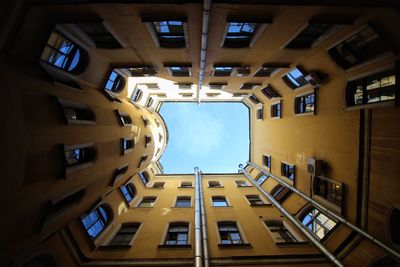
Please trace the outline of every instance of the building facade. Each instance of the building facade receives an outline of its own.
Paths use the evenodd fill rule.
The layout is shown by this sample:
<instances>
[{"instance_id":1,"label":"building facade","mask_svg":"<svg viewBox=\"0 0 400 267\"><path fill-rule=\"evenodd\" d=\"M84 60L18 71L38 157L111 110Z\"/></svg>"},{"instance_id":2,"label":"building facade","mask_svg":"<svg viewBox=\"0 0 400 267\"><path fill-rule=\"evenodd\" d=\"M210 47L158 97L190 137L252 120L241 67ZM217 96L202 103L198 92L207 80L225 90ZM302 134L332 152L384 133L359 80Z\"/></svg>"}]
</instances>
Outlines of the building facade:
<instances>
[{"instance_id":1,"label":"building facade","mask_svg":"<svg viewBox=\"0 0 400 267\"><path fill-rule=\"evenodd\" d=\"M399 57L400 38L397 27L400 22L399 5L394 1L281 1L150 1L20 1L2 2L0 43L1 61L2 146L5 152L2 158L1 200L2 214L0 266L290 266L399 266L400 175ZM243 102L250 110L250 145L249 162L243 162L237 173L225 174L201 173L201 167L188 174L165 174L159 160L168 143L168 127L158 112L164 101L218 102L223 101Z\"/></svg>"}]
</instances>

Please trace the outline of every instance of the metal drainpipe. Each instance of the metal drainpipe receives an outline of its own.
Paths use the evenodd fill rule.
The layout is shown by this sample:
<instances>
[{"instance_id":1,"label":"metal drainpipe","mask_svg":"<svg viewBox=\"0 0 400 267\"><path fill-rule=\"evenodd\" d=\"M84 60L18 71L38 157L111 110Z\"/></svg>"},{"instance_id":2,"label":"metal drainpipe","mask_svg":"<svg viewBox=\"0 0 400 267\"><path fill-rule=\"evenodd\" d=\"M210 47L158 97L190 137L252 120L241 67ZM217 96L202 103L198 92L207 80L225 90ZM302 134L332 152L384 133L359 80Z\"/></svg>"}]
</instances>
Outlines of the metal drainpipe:
<instances>
[{"instance_id":1,"label":"metal drainpipe","mask_svg":"<svg viewBox=\"0 0 400 267\"><path fill-rule=\"evenodd\" d=\"M311 234L307 227L302 224L296 218L280 205L280 203L276 201L274 197L264 190L252 179L244 168L241 163L239 166L242 172L246 177L263 195L267 197L272 204L290 221L317 247L335 266L344 267L344 266L337 257L330 252L325 246L323 246L315 236Z\"/></svg>"},{"instance_id":2,"label":"metal drainpipe","mask_svg":"<svg viewBox=\"0 0 400 267\"><path fill-rule=\"evenodd\" d=\"M385 251L400 260L400 254L386 245L375 237L369 234L365 231L348 221L348 220L326 208L296 188L277 177L259 167L251 162L246 162L251 166L255 168L274 179L281 184L287 187L292 191L307 201L312 204L320 210L339 221L341 223L347 226L375 244Z\"/></svg>"},{"instance_id":3,"label":"metal drainpipe","mask_svg":"<svg viewBox=\"0 0 400 267\"><path fill-rule=\"evenodd\" d=\"M203 265L203 260L201 234L201 215L200 210L201 206L200 201L200 182L201 184L199 173L198 175L199 170L198 167L195 167L195 220L195 253L194 266L197 267L202 267Z\"/></svg>"},{"instance_id":4,"label":"metal drainpipe","mask_svg":"<svg viewBox=\"0 0 400 267\"><path fill-rule=\"evenodd\" d=\"M202 28L201 47L200 60L199 81L197 89L197 99L199 105L200 103L200 91L202 87L204 76L205 65L206 59L207 41L208 39L209 17L211 6L211 0L204 0L203 5L203 13Z\"/></svg>"},{"instance_id":5,"label":"metal drainpipe","mask_svg":"<svg viewBox=\"0 0 400 267\"><path fill-rule=\"evenodd\" d=\"M201 208L200 209L201 217L202 235L203 253L204 267L209 267L210 265L209 261L208 248L207 228L206 217L205 211L204 198L202 182L202 175L201 171L198 171L199 181L200 204Z\"/></svg>"}]
</instances>

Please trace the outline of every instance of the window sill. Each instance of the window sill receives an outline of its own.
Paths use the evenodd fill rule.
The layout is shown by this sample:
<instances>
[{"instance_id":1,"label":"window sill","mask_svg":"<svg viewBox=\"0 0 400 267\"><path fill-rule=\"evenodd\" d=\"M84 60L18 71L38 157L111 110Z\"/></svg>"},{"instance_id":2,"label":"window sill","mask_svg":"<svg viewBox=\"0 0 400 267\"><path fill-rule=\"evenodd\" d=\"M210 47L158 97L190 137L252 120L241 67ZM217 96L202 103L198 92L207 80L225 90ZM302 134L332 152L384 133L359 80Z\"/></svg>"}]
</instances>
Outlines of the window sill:
<instances>
[{"instance_id":1,"label":"window sill","mask_svg":"<svg viewBox=\"0 0 400 267\"><path fill-rule=\"evenodd\" d=\"M210 206L213 208L233 208L233 206Z\"/></svg>"},{"instance_id":2,"label":"window sill","mask_svg":"<svg viewBox=\"0 0 400 267\"><path fill-rule=\"evenodd\" d=\"M208 186L208 188L224 188L224 186L211 186L213 187Z\"/></svg>"},{"instance_id":3,"label":"window sill","mask_svg":"<svg viewBox=\"0 0 400 267\"><path fill-rule=\"evenodd\" d=\"M192 246L190 244L182 245L168 245L164 244L162 245L158 245L158 248L165 249L190 249Z\"/></svg>"},{"instance_id":4,"label":"window sill","mask_svg":"<svg viewBox=\"0 0 400 267\"><path fill-rule=\"evenodd\" d=\"M174 206L170 208L177 209L189 209L193 208L193 206L187 207L178 207Z\"/></svg>"},{"instance_id":5,"label":"window sill","mask_svg":"<svg viewBox=\"0 0 400 267\"><path fill-rule=\"evenodd\" d=\"M295 112L294 116L311 116L316 115L315 111L313 112L308 112L302 113L298 113L296 114Z\"/></svg>"},{"instance_id":6,"label":"window sill","mask_svg":"<svg viewBox=\"0 0 400 267\"><path fill-rule=\"evenodd\" d=\"M251 188L254 186L250 185L246 185L248 186L236 186L239 188Z\"/></svg>"},{"instance_id":7,"label":"window sill","mask_svg":"<svg viewBox=\"0 0 400 267\"><path fill-rule=\"evenodd\" d=\"M250 204L251 207L261 207L272 206L272 204L265 203L263 204Z\"/></svg>"},{"instance_id":8,"label":"window sill","mask_svg":"<svg viewBox=\"0 0 400 267\"><path fill-rule=\"evenodd\" d=\"M179 186L178 188L182 188L186 189L184 188L189 189L193 189L195 187L191 186L193 187L183 187Z\"/></svg>"},{"instance_id":9,"label":"window sill","mask_svg":"<svg viewBox=\"0 0 400 267\"><path fill-rule=\"evenodd\" d=\"M218 247L221 248L252 248L252 245L249 243L242 243L240 244L218 244Z\"/></svg>"}]
</instances>

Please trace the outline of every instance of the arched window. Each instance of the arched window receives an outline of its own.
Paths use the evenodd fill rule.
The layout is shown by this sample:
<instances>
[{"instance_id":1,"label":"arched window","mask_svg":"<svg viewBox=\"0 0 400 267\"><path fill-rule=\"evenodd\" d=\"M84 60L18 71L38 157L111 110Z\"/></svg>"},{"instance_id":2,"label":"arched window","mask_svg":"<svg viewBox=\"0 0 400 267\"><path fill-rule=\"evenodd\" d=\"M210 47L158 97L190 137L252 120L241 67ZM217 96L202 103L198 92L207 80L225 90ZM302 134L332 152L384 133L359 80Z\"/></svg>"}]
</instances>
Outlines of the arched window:
<instances>
[{"instance_id":1,"label":"arched window","mask_svg":"<svg viewBox=\"0 0 400 267\"><path fill-rule=\"evenodd\" d=\"M105 89L112 92L116 93L120 91L123 88L124 84L124 77L123 79L122 75L118 74L116 71L112 70L105 85Z\"/></svg>"},{"instance_id":2,"label":"arched window","mask_svg":"<svg viewBox=\"0 0 400 267\"><path fill-rule=\"evenodd\" d=\"M55 31L53 31L50 36L44 49L41 56L41 60L50 64L58 68L73 74L79 74L83 72L87 65L88 61L88 55L86 51L59 33Z\"/></svg>"},{"instance_id":3,"label":"arched window","mask_svg":"<svg viewBox=\"0 0 400 267\"><path fill-rule=\"evenodd\" d=\"M368 267L400 267L400 263L395 261L393 258L388 255L386 255L381 257L380 257L374 260Z\"/></svg>"},{"instance_id":4,"label":"arched window","mask_svg":"<svg viewBox=\"0 0 400 267\"><path fill-rule=\"evenodd\" d=\"M100 234L111 221L112 219L112 211L107 205L103 204L97 207L88 214L84 215L82 219L81 219L83 226L84 226L87 233L92 239L94 239L100 235Z\"/></svg>"},{"instance_id":5,"label":"arched window","mask_svg":"<svg viewBox=\"0 0 400 267\"><path fill-rule=\"evenodd\" d=\"M22 266L25 267L57 267L58 265L56 259L51 255L46 253L42 253L37 255L27 263Z\"/></svg>"},{"instance_id":6,"label":"arched window","mask_svg":"<svg viewBox=\"0 0 400 267\"><path fill-rule=\"evenodd\" d=\"M123 196L127 203L131 202L134 198L136 194L136 190L134 185L132 183L128 183L128 184L121 186L120 190L123 195Z\"/></svg>"},{"instance_id":7,"label":"arched window","mask_svg":"<svg viewBox=\"0 0 400 267\"><path fill-rule=\"evenodd\" d=\"M337 223L317 209L313 207L309 209L300 217L300 220L308 229L310 231L318 238L321 239L325 237L334 227Z\"/></svg>"},{"instance_id":8,"label":"arched window","mask_svg":"<svg viewBox=\"0 0 400 267\"><path fill-rule=\"evenodd\" d=\"M133 93L131 97L131 101L136 102L140 101L142 97L143 93L143 91L137 88Z\"/></svg>"}]
</instances>

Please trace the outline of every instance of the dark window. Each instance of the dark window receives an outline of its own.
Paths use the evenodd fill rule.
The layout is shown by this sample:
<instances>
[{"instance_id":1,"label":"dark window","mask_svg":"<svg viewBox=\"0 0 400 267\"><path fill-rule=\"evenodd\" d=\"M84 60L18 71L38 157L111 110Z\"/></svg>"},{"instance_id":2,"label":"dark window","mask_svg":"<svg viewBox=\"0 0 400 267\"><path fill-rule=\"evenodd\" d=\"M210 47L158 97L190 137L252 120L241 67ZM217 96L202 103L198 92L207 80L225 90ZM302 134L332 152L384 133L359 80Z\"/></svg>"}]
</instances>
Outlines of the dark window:
<instances>
[{"instance_id":1,"label":"dark window","mask_svg":"<svg viewBox=\"0 0 400 267\"><path fill-rule=\"evenodd\" d=\"M179 207L184 208L191 207L191 197L177 197L175 205L175 207Z\"/></svg>"},{"instance_id":2,"label":"dark window","mask_svg":"<svg viewBox=\"0 0 400 267\"><path fill-rule=\"evenodd\" d=\"M241 66L236 68L236 76L242 77L245 76L249 76L251 72L251 70L249 66Z\"/></svg>"},{"instance_id":3,"label":"dark window","mask_svg":"<svg viewBox=\"0 0 400 267\"><path fill-rule=\"evenodd\" d=\"M179 89L184 89L182 90L190 89L192 88L192 84L190 83L179 83L177 84Z\"/></svg>"},{"instance_id":4,"label":"dark window","mask_svg":"<svg viewBox=\"0 0 400 267\"><path fill-rule=\"evenodd\" d=\"M142 119L145 127L148 127L150 124L148 119L143 116L142 115Z\"/></svg>"},{"instance_id":5,"label":"dark window","mask_svg":"<svg viewBox=\"0 0 400 267\"><path fill-rule=\"evenodd\" d=\"M312 93L301 96L296 97L295 100L295 114L311 113L315 114L315 105L316 103L315 94L313 91Z\"/></svg>"},{"instance_id":6,"label":"dark window","mask_svg":"<svg viewBox=\"0 0 400 267\"><path fill-rule=\"evenodd\" d=\"M323 36L326 33L335 25L332 24L309 24L292 40L286 45L286 48L303 49L312 47L313 43Z\"/></svg>"},{"instance_id":7,"label":"dark window","mask_svg":"<svg viewBox=\"0 0 400 267\"><path fill-rule=\"evenodd\" d=\"M152 188L159 189L163 189L165 184L165 182L154 182L153 186L152 187Z\"/></svg>"},{"instance_id":8,"label":"dark window","mask_svg":"<svg viewBox=\"0 0 400 267\"><path fill-rule=\"evenodd\" d=\"M122 153L123 155L129 152L133 149L134 145L134 140L132 139L123 139L122 137L121 141Z\"/></svg>"},{"instance_id":9,"label":"dark window","mask_svg":"<svg viewBox=\"0 0 400 267\"><path fill-rule=\"evenodd\" d=\"M156 197L143 197L143 198L139 205L137 206L142 208L144 207L147 208L153 208L156 200L158 198Z\"/></svg>"},{"instance_id":10,"label":"dark window","mask_svg":"<svg viewBox=\"0 0 400 267\"><path fill-rule=\"evenodd\" d=\"M190 66L167 66L170 72L171 76L178 77L187 77L191 76Z\"/></svg>"},{"instance_id":11,"label":"dark window","mask_svg":"<svg viewBox=\"0 0 400 267\"><path fill-rule=\"evenodd\" d=\"M399 245L400 245L400 227L399 229L400 221L400 209L396 207L393 207L391 211L389 217L389 231L390 239L394 244Z\"/></svg>"},{"instance_id":12,"label":"dark window","mask_svg":"<svg viewBox=\"0 0 400 267\"><path fill-rule=\"evenodd\" d=\"M325 236L333 229L336 224L336 222L317 209L313 207L306 212L299 218L303 225L307 227L309 231L313 233L317 238L321 239Z\"/></svg>"},{"instance_id":13,"label":"dark window","mask_svg":"<svg viewBox=\"0 0 400 267\"><path fill-rule=\"evenodd\" d=\"M147 108L151 107L152 103L153 105L154 99L151 97L149 97L146 103L146 107L149 107Z\"/></svg>"},{"instance_id":14,"label":"dark window","mask_svg":"<svg viewBox=\"0 0 400 267\"><path fill-rule=\"evenodd\" d=\"M67 123L91 123L95 121L95 115L91 109L85 105L80 103L66 100L58 98L58 101L62 108L64 113L64 117Z\"/></svg>"},{"instance_id":15,"label":"dark window","mask_svg":"<svg viewBox=\"0 0 400 267\"><path fill-rule=\"evenodd\" d=\"M268 98L268 99L282 97L269 85L267 86L260 91Z\"/></svg>"},{"instance_id":16,"label":"dark window","mask_svg":"<svg viewBox=\"0 0 400 267\"><path fill-rule=\"evenodd\" d=\"M130 71L132 77L155 76L157 73L153 66L137 66L135 67L131 67L127 69Z\"/></svg>"},{"instance_id":17,"label":"dark window","mask_svg":"<svg viewBox=\"0 0 400 267\"><path fill-rule=\"evenodd\" d=\"M171 48L178 48L185 47L186 45L185 37L184 22L175 20L171 20L169 21L157 21L152 23L153 28L158 40L160 47Z\"/></svg>"},{"instance_id":18,"label":"dark window","mask_svg":"<svg viewBox=\"0 0 400 267\"><path fill-rule=\"evenodd\" d=\"M216 90L221 90L228 84L226 83L209 83L209 89Z\"/></svg>"},{"instance_id":19,"label":"dark window","mask_svg":"<svg viewBox=\"0 0 400 267\"><path fill-rule=\"evenodd\" d=\"M244 180L235 180L235 182L238 188L239 187L250 187L250 185Z\"/></svg>"},{"instance_id":20,"label":"dark window","mask_svg":"<svg viewBox=\"0 0 400 267\"><path fill-rule=\"evenodd\" d=\"M223 196L212 196L212 206L215 207L228 207L228 203L225 197Z\"/></svg>"},{"instance_id":21,"label":"dark window","mask_svg":"<svg viewBox=\"0 0 400 267\"><path fill-rule=\"evenodd\" d=\"M219 188L217 187L222 187L221 183L219 182L221 181L208 181L208 186L211 187L215 188L215 187Z\"/></svg>"},{"instance_id":22,"label":"dark window","mask_svg":"<svg viewBox=\"0 0 400 267\"><path fill-rule=\"evenodd\" d=\"M282 102L278 102L280 103L273 104L270 106L271 110L271 118L281 118L282 110L281 112L282 106Z\"/></svg>"},{"instance_id":23,"label":"dark window","mask_svg":"<svg viewBox=\"0 0 400 267\"><path fill-rule=\"evenodd\" d=\"M380 56L386 53L390 52L390 49L383 39L372 29L372 28L368 27L355 34L351 36L339 44L335 46L328 50L330 56L341 68L347 69L372 59Z\"/></svg>"},{"instance_id":24,"label":"dark window","mask_svg":"<svg viewBox=\"0 0 400 267\"><path fill-rule=\"evenodd\" d=\"M95 43L96 47L101 48L122 48L121 44L120 44L108 30L101 22L91 22L87 23L79 23L77 24L86 34Z\"/></svg>"},{"instance_id":25,"label":"dark window","mask_svg":"<svg viewBox=\"0 0 400 267\"><path fill-rule=\"evenodd\" d=\"M138 88L136 88L133 93L131 97L131 101L136 102L140 101L142 97L143 93L143 91Z\"/></svg>"},{"instance_id":26,"label":"dark window","mask_svg":"<svg viewBox=\"0 0 400 267\"><path fill-rule=\"evenodd\" d=\"M246 195L246 197L250 204L250 206L261 206L265 205L265 204L258 195Z\"/></svg>"},{"instance_id":27,"label":"dark window","mask_svg":"<svg viewBox=\"0 0 400 267\"><path fill-rule=\"evenodd\" d=\"M257 115L256 113L257 120L263 120L264 116L264 107L260 107L262 108L257 109Z\"/></svg>"},{"instance_id":28,"label":"dark window","mask_svg":"<svg viewBox=\"0 0 400 267\"><path fill-rule=\"evenodd\" d=\"M296 89L305 85L308 83L305 77L306 76L304 72L298 67L294 68L296 69L293 69L288 73L282 77L283 81L292 89Z\"/></svg>"},{"instance_id":29,"label":"dark window","mask_svg":"<svg viewBox=\"0 0 400 267\"><path fill-rule=\"evenodd\" d=\"M229 22L227 26L227 28L223 45L225 47L239 48L242 47L249 47L253 37L257 30L260 24L256 23L240 22Z\"/></svg>"},{"instance_id":30,"label":"dark window","mask_svg":"<svg viewBox=\"0 0 400 267\"><path fill-rule=\"evenodd\" d=\"M319 196L340 207L342 206L343 196L343 187L342 183L338 183L328 179L317 176L316 175L313 179L313 192L314 194Z\"/></svg>"},{"instance_id":31,"label":"dark window","mask_svg":"<svg viewBox=\"0 0 400 267\"><path fill-rule=\"evenodd\" d=\"M149 181L149 176L147 172L141 172L140 174L139 172L139 177L145 187L146 187Z\"/></svg>"},{"instance_id":32,"label":"dark window","mask_svg":"<svg viewBox=\"0 0 400 267\"><path fill-rule=\"evenodd\" d=\"M256 77L270 77L277 73L278 72L283 68L287 68L291 65L287 64L277 63L268 63L268 64L261 65L263 66L253 75Z\"/></svg>"},{"instance_id":33,"label":"dark window","mask_svg":"<svg viewBox=\"0 0 400 267\"><path fill-rule=\"evenodd\" d=\"M68 39L57 32L53 31L50 36L44 49L41 55L41 60L50 64L58 68L63 70L75 74L81 74L87 65L87 53L81 48Z\"/></svg>"},{"instance_id":34,"label":"dark window","mask_svg":"<svg viewBox=\"0 0 400 267\"><path fill-rule=\"evenodd\" d=\"M114 185L114 184L117 180L121 179L128 170L129 167L128 164L125 165L115 170L114 175L113 182L112 180L112 185Z\"/></svg>"},{"instance_id":35,"label":"dark window","mask_svg":"<svg viewBox=\"0 0 400 267\"><path fill-rule=\"evenodd\" d=\"M250 90L255 88L253 87L261 86L261 84L257 83L244 83L241 87L240 89L243 90Z\"/></svg>"},{"instance_id":36,"label":"dark window","mask_svg":"<svg viewBox=\"0 0 400 267\"><path fill-rule=\"evenodd\" d=\"M120 190L123 196L127 203L131 202L134 198L136 194L136 190L133 184L131 183L129 183L120 187Z\"/></svg>"},{"instance_id":37,"label":"dark window","mask_svg":"<svg viewBox=\"0 0 400 267\"><path fill-rule=\"evenodd\" d=\"M294 236L291 233L285 226L282 221L264 221L264 222L273 235L273 237L276 241L276 243L296 243L298 242Z\"/></svg>"},{"instance_id":38,"label":"dark window","mask_svg":"<svg viewBox=\"0 0 400 267\"><path fill-rule=\"evenodd\" d=\"M192 182L181 182L180 187L185 188L192 188L193 187Z\"/></svg>"},{"instance_id":39,"label":"dark window","mask_svg":"<svg viewBox=\"0 0 400 267\"><path fill-rule=\"evenodd\" d=\"M218 229L220 237L221 243L222 244L241 244L243 243L242 238L235 222L222 222L218 223Z\"/></svg>"},{"instance_id":40,"label":"dark window","mask_svg":"<svg viewBox=\"0 0 400 267\"><path fill-rule=\"evenodd\" d=\"M86 146L88 147L84 147L72 148L64 147L64 154L65 164L66 168L75 166L91 162L95 160L96 156L96 149L92 146Z\"/></svg>"},{"instance_id":41,"label":"dark window","mask_svg":"<svg viewBox=\"0 0 400 267\"><path fill-rule=\"evenodd\" d=\"M292 191L288 188L280 184L278 184L271 190L270 194L280 203L282 203L291 195Z\"/></svg>"},{"instance_id":42,"label":"dark window","mask_svg":"<svg viewBox=\"0 0 400 267\"><path fill-rule=\"evenodd\" d=\"M388 255L384 255L384 256L379 257L372 262L368 267L400 267L400 263L394 259L394 258Z\"/></svg>"},{"instance_id":43,"label":"dark window","mask_svg":"<svg viewBox=\"0 0 400 267\"><path fill-rule=\"evenodd\" d=\"M254 104L258 104L262 102L258 99L258 97L253 94L249 96L249 98Z\"/></svg>"},{"instance_id":44,"label":"dark window","mask_svg":"<svg viewBox=\"0 0 400 267\"><path fill-rule=\"evenodd\" d=\"M213 76L231 76L231 74L233 70L235 67L229 66L219 66L215 65L214 68Z\"/></svg>"},{"instance_id":45,"label":"dark window","mask_svg":"<svg viewBox=\"0 0 400 267\"><path fill-rule=\"evenodd\" d=\"M139 163L138 167L141 167L144 162L148 159L148 155L144 155L146 156L142 156Z\"/></svg>"},{"instance_id":46,"label":"dark window","mask_svg":"<svg viewBox=\"0 0 400 267\"><path fill-rule=\"evenodd\" d=\"M285 163L282 162L281 165L281 175L293 181L294 183L295 177L295 165L292 165Z\"/></svg>"},{"instance_id":47,"label":"dark window","mask_svg":"<svg viewBox=\"0 0 400 267\"><path fill-rule=\"evenodd\" d=\"M262 161L264 166L270 169L271 167L271 156L263 155L262 157Z\"/></svg>"},{"instance_id":48,"label":"dark window","mask_svg":"<svg viewBox=\"0 0 400 267\"><path fill-rule=\"evenodd\" d=\"M132 125L133 122L130 116L130 115L118 111L118 113L122 126L128 126Z\"/></svg>"},{"instance_id":49,"label":"dark window","mask_svg":"<svg viewBox=\"0 0 400 267\"><path fill-rule=\"evenodd\" d=\"M395 69L390 69L392 70L388 70L362 78L348 82L346 88L346 102L347 106L354 106L372 104L388 101L392 101L395 100L396 83L396 76Z\"/></svg>"},{"instance_id":50,"label":"dark window","mask_svg":"<svg viewBox=\"0 0 400 267\"><path fill-rule=\"evenodd\" d=\"M118 92L122 89L124 82L124 78L119 74L113 70L110 74L106 83L105 88L107 90L116 93L114 92Z\"/></svg>"},{"instance_id":51,"label":"dark window","mask_svg":"<svg viewBox=\"0 0 400 267\"><path fill-rule=\"evenodd\" d=\"M151 136L147 135L145 137L145 147L148 147L151 143L152 140Z\"/></svg>"},{"instance_id":52,"label":"dark window","mask_svg":"<svg viewBox=\"0 0 400 267\"><path fill-rule=\"evenodd\" d=\"M171 223L169 226L165 241L165 245L187 245L188 243L189 228L189 224L187 223Z\"/></svg>"},{"instance_id":53,"label":"dark window","mask_svg":"<svg viewBox=\"0 0 400 267\"><path fill-rule=\"evenodd\" d=\"M88 235L93 239L94 239L100 235L100 234L111 221L112 219L112 213L110 209L105 205L104 204L97 207L88 214L83 216L81 220L82 223Z\"/></svg>"},{"instance_id":54,"label":"dark window","mask_svg":"<svg viewBox=\"0 0 400 267\"><path fill-rule=\"evenodd\" d=\"M269 177L269 176L264 174L264 175L261 176L256 179L256 183L259 185L262 185Z\"/></svg>"},{"instance_id":55,"label":"dark window","mask_svg":"<svg viewBox=\"0 0 400 267\"><path fill-rule=\"evenodd\" d=\"M130 246L131 243L133 238L138 230L140 226L140 223L128 223L126 224L122 224L121 227L117 233L113 238L108 245L109 246Z\"/></svg>"}]
</instances>

